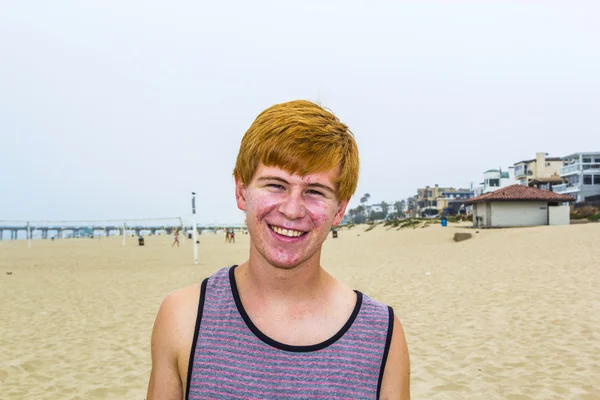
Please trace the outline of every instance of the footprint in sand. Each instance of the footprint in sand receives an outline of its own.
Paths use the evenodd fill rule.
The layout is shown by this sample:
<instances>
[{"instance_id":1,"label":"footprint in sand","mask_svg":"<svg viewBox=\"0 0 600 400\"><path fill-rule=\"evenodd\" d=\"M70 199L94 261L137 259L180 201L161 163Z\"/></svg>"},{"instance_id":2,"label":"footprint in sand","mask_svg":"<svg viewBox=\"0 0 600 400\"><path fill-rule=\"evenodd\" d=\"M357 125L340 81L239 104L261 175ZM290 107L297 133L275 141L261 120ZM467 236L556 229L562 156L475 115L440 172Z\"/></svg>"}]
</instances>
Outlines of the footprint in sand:
<instances>
[{"instance_id":1,"label":"footprint in sand","mask_svg":"<svg viewBox=\"0 0 600 400\"><path fill-rule=\"evenodd\" d=\"M433 391L442 392L449 392L447 391L458 392L465 391L466 389L467 388L463 385L453 384L446 384L442 385L436 386L432 388Z\"/></svg>"}]
</instances>

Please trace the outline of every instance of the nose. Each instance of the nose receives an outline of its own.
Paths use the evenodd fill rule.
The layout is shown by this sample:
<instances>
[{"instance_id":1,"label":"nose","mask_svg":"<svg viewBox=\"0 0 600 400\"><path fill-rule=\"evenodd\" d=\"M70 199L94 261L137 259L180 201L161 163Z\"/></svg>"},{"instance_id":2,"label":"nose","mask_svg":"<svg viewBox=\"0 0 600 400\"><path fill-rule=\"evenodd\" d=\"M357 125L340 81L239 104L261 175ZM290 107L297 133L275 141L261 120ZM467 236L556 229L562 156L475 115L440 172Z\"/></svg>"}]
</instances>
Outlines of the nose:
<instances>
[{"instance_id":1,"label":"nose","mask_svg":"<svg viewBox=\"0 0 600 400\"><path fill-rule=\"evenodd\" d=\"M292 220L303 218L306 214L306 211L301 189L297 191L291 190L279 206L278 211L284 215L287 219Z\"/></svg>"}]
</instances>

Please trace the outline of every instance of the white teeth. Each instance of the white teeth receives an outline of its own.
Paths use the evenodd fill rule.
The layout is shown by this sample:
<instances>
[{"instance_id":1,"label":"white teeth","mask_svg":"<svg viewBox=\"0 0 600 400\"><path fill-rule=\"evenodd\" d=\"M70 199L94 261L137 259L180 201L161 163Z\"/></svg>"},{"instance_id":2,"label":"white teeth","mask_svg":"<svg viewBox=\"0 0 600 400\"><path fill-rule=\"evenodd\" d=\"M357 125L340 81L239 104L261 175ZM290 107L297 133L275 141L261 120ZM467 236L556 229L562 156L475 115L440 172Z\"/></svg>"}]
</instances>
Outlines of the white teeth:
<instances>
[{"instance_id":1,"label":"white teeth","mask_svg":"<svg viewBox=\"0 0 600 400\"><path fill-rule=\"evenodd\" d=\"M301 236L304 232L291 230L280 228L275 226L271 226L271 229L275 232L281 235L289 237L297 237Z\"/></svg>"}]
</instances>

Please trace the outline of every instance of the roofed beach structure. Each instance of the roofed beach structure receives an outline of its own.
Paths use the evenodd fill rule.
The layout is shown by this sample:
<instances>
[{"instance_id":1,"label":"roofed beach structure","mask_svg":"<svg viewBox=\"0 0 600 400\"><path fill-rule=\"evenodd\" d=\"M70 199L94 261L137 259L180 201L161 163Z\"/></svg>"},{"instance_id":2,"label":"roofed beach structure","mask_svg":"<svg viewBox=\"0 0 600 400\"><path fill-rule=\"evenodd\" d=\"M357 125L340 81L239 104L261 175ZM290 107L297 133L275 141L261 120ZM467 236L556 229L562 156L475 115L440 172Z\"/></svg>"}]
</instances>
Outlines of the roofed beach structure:
<instances>
[{"instance_id":1,"label":"roofed beach structure","mask_svg":"<svg viewBox=\"0 0 600 400\"><path fill-rule=\"evenodd\" d=\"M545 225L566 225L570 223L570 209L567 204L574 201L573 197L559 194L545 190L516 184L465 201L465 205L473 205L473 226L478 227L484 227L488 228L497 227L532 226Z\"/></svg>"}]
</instances>

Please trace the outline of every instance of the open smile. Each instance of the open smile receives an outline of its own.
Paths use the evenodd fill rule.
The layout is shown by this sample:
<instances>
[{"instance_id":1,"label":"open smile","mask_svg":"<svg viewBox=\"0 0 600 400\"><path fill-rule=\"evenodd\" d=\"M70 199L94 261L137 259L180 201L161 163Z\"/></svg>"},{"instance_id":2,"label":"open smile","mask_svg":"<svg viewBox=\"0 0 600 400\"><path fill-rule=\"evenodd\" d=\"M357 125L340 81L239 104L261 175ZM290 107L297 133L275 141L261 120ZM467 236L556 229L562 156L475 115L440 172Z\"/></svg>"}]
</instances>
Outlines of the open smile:
<instances>
[{"instance_id":1,"label":"open smile","mask_svg":"<svg viewBox=\"0 0 600 400\"><path fill-rule=\"evenodd\" d=\"M289 229L279 227L271 225L269 225L269 227L272 231L278 235L287 237L292 238L296 238L304 236L307 232Z\"/></svg>"}]
</instances>

